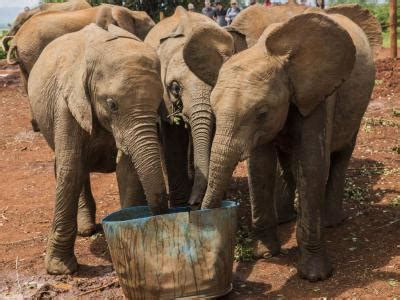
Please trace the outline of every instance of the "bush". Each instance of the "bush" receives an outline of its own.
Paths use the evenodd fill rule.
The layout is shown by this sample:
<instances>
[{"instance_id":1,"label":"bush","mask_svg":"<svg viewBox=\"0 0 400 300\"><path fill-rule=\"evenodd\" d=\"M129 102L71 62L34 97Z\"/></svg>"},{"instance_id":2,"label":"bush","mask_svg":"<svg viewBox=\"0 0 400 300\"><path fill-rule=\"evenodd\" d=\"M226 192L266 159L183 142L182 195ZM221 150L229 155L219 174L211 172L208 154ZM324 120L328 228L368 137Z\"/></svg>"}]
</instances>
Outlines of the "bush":
<instances>
[{"instance_id":1,"label":"bush","mask_svg":"<svg viewBox=\"0 0 400 300\"><path fill-rule=\"evenodd\" d=\"M5 59L6 57L6 51L5 53L0 45L0 59ZM3 36L4 36L6 32L5 31L1 32L0 30L0 40L1 40Z\"/></svg>"}]
</instances>

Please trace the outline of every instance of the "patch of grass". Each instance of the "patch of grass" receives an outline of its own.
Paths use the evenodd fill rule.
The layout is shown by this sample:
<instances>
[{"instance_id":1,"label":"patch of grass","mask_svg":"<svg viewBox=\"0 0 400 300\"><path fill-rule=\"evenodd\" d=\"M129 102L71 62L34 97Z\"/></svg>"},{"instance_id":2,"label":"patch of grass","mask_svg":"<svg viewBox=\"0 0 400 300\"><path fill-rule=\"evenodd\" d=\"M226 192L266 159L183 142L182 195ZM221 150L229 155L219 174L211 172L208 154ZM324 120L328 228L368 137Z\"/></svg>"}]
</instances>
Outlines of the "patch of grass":
<instances>
[{"instance_id":1,"label":"patch of grass","mask_svg":"<svg viewBox=\"0 0 400 300\"><path fill-rule=\"evenodd\" d=\"M381 117L379 118L375 118L371 117L373 118L364 118L364 122L363 120L365 126L375 127L378 126L391 127L395 127L400 128L400 122L395 121L386 119Z\"/></svg>"},{"instance_id":2,"label":"patch of grass","mask_svg":"<svg viewBox=\"0 0 400 300\"><path fill-rule=\"evenodd\" d=\"M234 251L234 257L235 261L240 262L249 262L253 261L253 241L250 236L249 231L245 228L240 228L237 233L236 239L236 243Z\"/></svg>"},{"instance_id":3,"label":"patch of grass","mask_svg":"<svg viewBox=\"0 0 400 300\"><path fill-rule=\"evenodd\" d=\"M400 205L400 195L398 196L396 196L393 200L392 198L391 205L395 207L399 207Z\"/></svg>"},{"instance_id":4,"label":"patch of grass","mask_svg":"<svg viewBox=\"0 0 400 300\"><path fill-rule=\"evenodd\" d=\"M397 153L398 154L400 154L400 146L394 146L394 148L393 146L391 150Z\"/></svg>"},{"instance_id":5,"label":"patch of grass","mask_svg":"<svg viewBox=\"0 0 400 300\"><path fill-rule=\"evenodd\" d=\"M347 178L346 179L345 183L344 196L345 198L351 200L361 202L364 200L364 190L360 187L355 184L351 179Z\"/></svg>"},{"instance_id":6,"label":"patch of grass","mask_svg":"<svg viewBox=\"0 0 400 300\"><path fill-rule=\"evenodd\" d=\"M400 117L400 108L393 108L393 116L398 117Z\"/></svg>"}]
</instances>

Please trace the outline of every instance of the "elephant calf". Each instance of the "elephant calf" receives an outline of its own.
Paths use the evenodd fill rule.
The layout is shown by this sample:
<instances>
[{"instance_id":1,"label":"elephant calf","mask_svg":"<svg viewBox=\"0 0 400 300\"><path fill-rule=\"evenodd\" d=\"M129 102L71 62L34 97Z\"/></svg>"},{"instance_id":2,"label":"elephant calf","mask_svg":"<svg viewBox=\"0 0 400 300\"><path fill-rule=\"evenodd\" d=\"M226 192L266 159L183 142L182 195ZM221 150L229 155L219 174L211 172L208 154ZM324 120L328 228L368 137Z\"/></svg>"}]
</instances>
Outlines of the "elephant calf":
<instances>
[{"instance_id":1,"label":"elephant calf","mask_svg":"<svg viewBox=\"0 0 400 300\"><path fill-rule=\"evenodd\" d=\"M77 262L74 253L74 243L77 231L77 221L78 199L82 189L89 182L89 172L113 172L116 168L117 148L127 155L117 167L135 173L130 176L118 179L120 190L128 190L133 186L142 185L147 200L154 213L161 213L167 208L167 202L161 163L156 121L158 108L162 99L163 89L160 74L160 64L156 52L135 36L113 25L106 31L92 23L80 31L64 35L48 45L33 68L28 84L28 93L33 114L44 137L55 153L56 189L56 198L53 224L49 236L45 263L48 274L68 274L77 270Z\"/></svg>"},{"instance_id":2,"label":"elephant calf","mask_svg":"<svg viewBox=\"0 0 400 300\"><path fill-rule=\"evenodd\" d=\"M280 246L277 236L277 223L273 198L277 158L297 188L299 197L299 210L297 228L297 240L301 254L298 269L300 275L312 281L325 279L331 274L332 268L326 253L323 226L325 202L328 213L337 212L343 195L345 172L354 147L361 120L369 102L374 84L375 74L372 51L366 35L360 27L345 16L335 14L327 15L320 13L303 13L283 22L270 25L254 46L235 55L222 66L214 89L211 95L211 105L216 118L216 130L211 152L208 186L202 205L203 209L218 207L237 162L248 158L249 181L253 223L257 239L256 255L279 254Z\"/></svg>"}]
</instances>

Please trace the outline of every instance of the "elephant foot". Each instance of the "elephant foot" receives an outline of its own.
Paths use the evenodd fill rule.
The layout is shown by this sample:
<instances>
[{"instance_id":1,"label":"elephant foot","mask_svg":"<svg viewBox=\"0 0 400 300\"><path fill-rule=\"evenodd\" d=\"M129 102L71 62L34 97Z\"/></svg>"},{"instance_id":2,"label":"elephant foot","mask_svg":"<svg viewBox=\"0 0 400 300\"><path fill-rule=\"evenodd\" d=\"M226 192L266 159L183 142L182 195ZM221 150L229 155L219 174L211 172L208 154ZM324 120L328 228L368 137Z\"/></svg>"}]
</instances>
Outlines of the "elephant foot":
<instances>
[{"instance_id":1,"label":"elephant foot","mask_svg":"<svg viewBox=\"0 0 400 300\"><path fill-rule=\"evenodd\" d=\"M325 216L324 220L323 220L325 228L326 227L336 227L342 224L346 218L346 217L343 211L342 210L340 211L335 211L335 213L329 212L326 213Z\"/></svg>"},{"instance_id":2,"label":"elephant foot","mask_svg":"<svg viewBox=\"0 0 400 300\"><path fill-rule=\"evenodd\" d=\"M40 132L40 129L36 121L37 120L32 119L31 119L30 123L31 121L32 130L35 132Z\"/></svg>"},{"instance_id":3,"label":"elephant foot","mask_svg":"<svg viewBox=\"0 0 400 300\"><path fill-rule=\"evenodd\" d=\"M297 216L297 214L295 210L293 209L289 209L291 210L286 210L282 212L278 212L278 224L282 224L292 222L290 221L296 220Z\"/></svg>"},{"instance_id":4,"label":"elephant foot","mask_svg":"<svg viewBox=\"0 0 400 300\"><path fill-rule=\"evenodd\" d=\"M254 246L253 253L254 258L258 259L263 258L269 258L280 254L281 248L280 241L276 238L264 238L260 239L257 239Z\"/></svg>"},{"instance_id":5,"label":"elephant foot","mask_svg":"<svg viewBox=\"0 0 400 300\"><path fill-rule=\"evenodd\" d=\"M96 233L97 232L97 228L95 224L85 224L83 225L78 223L78 228L77 233L79 236L86 237L90 236Z\"/></svg>"},{"instance_id":6,"label":"elephant foot","mask_svg":"<svg viewBox=\"0 0 400 300\"><path fill-rule=\"evenodd\" d=\"M96 231L97 228L95 222L92 221L90 217L84 216L80 216L78 213L78 227L77 234L81 236L85 237L93 235Z\"/></svg>"},{"instance_id":7,"label":"elephant foot","mask_svg":"<svg viewBox=\"0 0 400 300\"><path fill-rule=\"evenodd\" d=\"M72 253L72 256L55 257L53 256L47 255L45 260L45 264L46 270L48 274L57 275L65 274L66 275L75 273L78 269L78 265L76 257Z\"/></svg>"},{"instance_id":8,"label":"elephant foot","mask_svg":"<svg viewBox=\"0 0 400 300\"><path fill-rule=\"evenodd\" d=\"M331 276L333 270L330 262L326 255L302 255L299 263L297 268L300 278L306 279L311 282L315 282L321 280L325 280Z\"/></svg>"}]
</instances>

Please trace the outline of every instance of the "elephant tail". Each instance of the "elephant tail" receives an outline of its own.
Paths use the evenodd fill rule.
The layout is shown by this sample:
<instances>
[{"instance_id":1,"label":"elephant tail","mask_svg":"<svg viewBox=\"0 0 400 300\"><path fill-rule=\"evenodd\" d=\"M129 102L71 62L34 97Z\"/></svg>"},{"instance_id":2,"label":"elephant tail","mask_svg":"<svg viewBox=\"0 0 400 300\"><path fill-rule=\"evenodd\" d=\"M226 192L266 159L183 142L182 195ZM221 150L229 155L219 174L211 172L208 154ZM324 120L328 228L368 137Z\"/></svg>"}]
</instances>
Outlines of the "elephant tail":
<instances>
[{"instance_id":1,"label":"elephant tail","mask_svg":"<svg viewBox=\"0 0 400 300\"><path fill-rule=\"evenodd\" d=\"M6 35L8 36L4 36L1 41L1 44L4 51L5 52L7 53L9 49L8 41L14 38L14 36L10 36Z\"/></svg>"},{"instance_id":2,"label":"elephant tail","mask_svg":"<svg viewBox=\"0 0 400 300\"><path fill-rule=\"evenodd\" d=\"M14 43L13 42L9 49L7 53L7 63L10 65L15 65L19 63L17 53L17 45ZM14 56L14 58L11 57Z\"/></svg>"},{"instance_id":3,"label":"elephant tail","mask_svg":"<svg viewBox=\"0 0 400 300\"><path fill-rule=\"evenodd\" d=\"M363 30L367 37L371 48L375 51L381 48L382 43L382 29L380 24L376 17L371 13L368 9L364 8L357 4L342 4L326 9L327 14L340 14L346 16L359 26Z\"/></svg>"}]
</instances>

